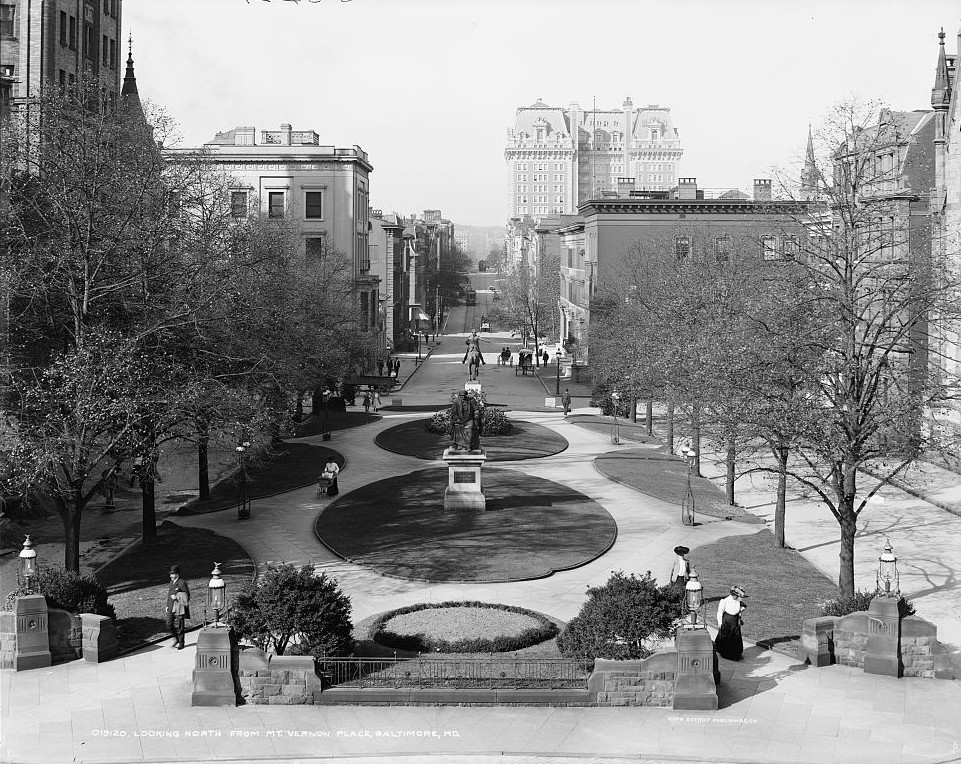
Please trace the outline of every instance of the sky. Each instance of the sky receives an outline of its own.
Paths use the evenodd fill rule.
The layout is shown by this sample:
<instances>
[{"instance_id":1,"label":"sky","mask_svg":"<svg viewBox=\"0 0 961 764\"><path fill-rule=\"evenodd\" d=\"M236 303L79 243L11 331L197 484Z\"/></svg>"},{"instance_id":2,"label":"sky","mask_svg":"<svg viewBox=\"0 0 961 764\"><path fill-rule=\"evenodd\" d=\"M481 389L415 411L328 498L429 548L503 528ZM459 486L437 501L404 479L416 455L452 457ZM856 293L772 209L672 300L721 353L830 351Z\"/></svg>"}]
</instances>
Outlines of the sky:
<instances>
[{"instance_id":1,"label":"sky","mask_svg":"<svg viewBox=\"0 0 961 764\"><path fill-rule=\"evenodd\" d=\"M140 96L163 108L180 126L183 147L196 147L238 124L277 130L282 122L320 133L320 144L363 147L372 161L371 205L404 214L439 208L454 223L495 226L507 222L506 137L517 109L541 98L546 104L618 108L629 95L637 105L669 106L684 149L678 176L697 177L699 187L750 189L754 177L771 177L773 167L785 167L802 155L809 122L817 126L834 104L851 97L878 99L897 111L929 108L941 26L946 29L948 52L956 52L961 9L954 0L812 0L551 0L124 0L124 37L131 33Z\"/></svg>"}]
</instances>

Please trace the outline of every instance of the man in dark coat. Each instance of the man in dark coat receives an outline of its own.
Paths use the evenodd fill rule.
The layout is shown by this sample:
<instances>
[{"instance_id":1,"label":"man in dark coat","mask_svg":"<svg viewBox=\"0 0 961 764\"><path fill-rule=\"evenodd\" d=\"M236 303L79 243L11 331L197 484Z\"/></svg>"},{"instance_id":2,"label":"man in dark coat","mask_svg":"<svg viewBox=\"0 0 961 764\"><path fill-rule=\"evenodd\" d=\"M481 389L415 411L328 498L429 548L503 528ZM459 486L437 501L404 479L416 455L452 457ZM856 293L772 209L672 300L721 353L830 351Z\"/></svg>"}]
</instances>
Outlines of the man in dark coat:
<instances>
[{"instance_id":1,"label":"man in dark coat","mask_svg":"<svg viewBox=\"0 0 961 764\"><path fill-rule=\"evenodd\" d=\"M168 631L174 638L174 647L180 650L184 648L185 619L190 618L189 607L190 592L186 581L180 577L180 571L179 566L175 565L170 568L170 582L168 586L166 605L166 623Z\"/></svg>"}]
</instances>

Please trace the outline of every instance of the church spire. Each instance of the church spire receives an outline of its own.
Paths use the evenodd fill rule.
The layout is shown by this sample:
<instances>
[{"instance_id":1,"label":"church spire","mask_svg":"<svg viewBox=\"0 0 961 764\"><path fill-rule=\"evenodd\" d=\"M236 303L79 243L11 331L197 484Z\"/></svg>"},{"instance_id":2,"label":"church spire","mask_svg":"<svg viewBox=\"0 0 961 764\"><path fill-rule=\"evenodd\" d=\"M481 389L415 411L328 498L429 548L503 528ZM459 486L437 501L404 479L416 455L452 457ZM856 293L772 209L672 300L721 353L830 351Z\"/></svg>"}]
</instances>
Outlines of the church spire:
<instances>
[{"instance_id":1,"label":"church spire","mask_svg":"<svg viewBox=\"0 0 961 764\"><path fill-rule=\"evenodd\" d=\"M950 105L951 97L951 83L945 55L945 35L943 27L938 35L939 39L939 52L938 61L936 69L936 78L931 99L932 107L936 109L940 108L945 109Z\"/></svg>"},{"instance_id":2,"label":"church spire","mask_svg":"<svg viewBox=\"0 0 961 764\"><path fill-rule=\"evenodd\" d=\"M809 127L804 168L801 174L801 198L805 200L811 200L816 198L818 193L818 175L817 164L814 150L812 130L809 122Z\"/></svg>"},{"instance_id":3,"label":"church spire","mask_svg":"<svg viewBox=\"0 0 961 764\"><path fill-rule=\"evenodd\" d=\"M132 33L128 39L128 57L126 63L126 70L121 91L121 95L138 95L138 91L134 69L134 62L132 56Z\"/></svg>"},{"instance_id":4,"label":"church spire","mask_svg":"<svg viewBox=\"0 0 961 764\"><path fill-rule=\"evenodd\" d=\"M138 91L132 56L132 34L128 39L128 57L126 63L126 69L119 101L120 110L127 120L139 123L146 123L145 115Z\"/></svg>"}]
</instances>

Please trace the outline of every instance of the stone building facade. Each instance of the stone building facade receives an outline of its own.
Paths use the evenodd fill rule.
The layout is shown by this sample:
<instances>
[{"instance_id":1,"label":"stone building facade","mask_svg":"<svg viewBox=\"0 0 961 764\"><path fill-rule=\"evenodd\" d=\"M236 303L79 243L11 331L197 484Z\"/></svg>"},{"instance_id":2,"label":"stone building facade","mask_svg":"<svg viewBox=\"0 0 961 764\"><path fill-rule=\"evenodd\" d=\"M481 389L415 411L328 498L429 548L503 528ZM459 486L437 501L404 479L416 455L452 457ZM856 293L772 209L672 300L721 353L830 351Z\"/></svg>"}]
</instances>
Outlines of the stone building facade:
<instances>
[{"instance_id":1,"label":"stone building facade","mask_svg":"<svg viewBox=\"0 0 961 764\"><path fill-rule=\"evenodd\" d=\"M583 109L575 101L566 108L549 106L539 99L532 106L517 108L514 127L509 130L505 156L507 163L507 218L539 217L556 214L575 214L579 204L605 193L616 192L619 182L629 180L636 190L668 190L676 183L677 168L682 152L681 142L668 108L657 105L636 108L628 97L619 109Z\"/></svg>"}]
</instances>

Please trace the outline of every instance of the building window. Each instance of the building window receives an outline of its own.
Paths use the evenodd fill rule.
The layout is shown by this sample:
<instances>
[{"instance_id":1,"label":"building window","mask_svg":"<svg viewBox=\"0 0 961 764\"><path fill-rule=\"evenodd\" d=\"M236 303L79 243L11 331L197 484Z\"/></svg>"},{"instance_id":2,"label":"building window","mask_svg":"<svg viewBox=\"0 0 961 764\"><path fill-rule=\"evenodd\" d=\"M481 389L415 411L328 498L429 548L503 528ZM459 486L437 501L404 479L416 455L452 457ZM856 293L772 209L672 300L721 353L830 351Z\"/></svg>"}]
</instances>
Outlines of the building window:
<instances>
[{"instance_id":1,"label":"building window","mask_svg":"<svg viewBox=\"0 0 961 764\"><path fill-rule=\"evenodd\" d=\"M361 322L360 331L365 332L369 331L369 292L360 292L361 302L360 316Z\"/></svg>"},{"instance_id":2,"label":"building window","mask_svg":"<svg viewBox=\"0 0 961 764\"><path fill-rule=\"evenodd\" d=\"M799 250L799 245L797 239L793 237L784 237L782 241L782 252L785 260L794 260L797 258Z\"/></svg>"},{"instance_id":3,"label":"building window","mask_svg":"<svg viewBox=\"0 0 961 764\"><path fill-rule=\"evenodd\" d=\"M772 236L761 237L761 248L762 258L766 261L770 261L777 260L779 257L776 238Z\"/></svg>"},{"instance_id":4,"label":"building window","mask_svg":"<svg viewBox=\"0 0 961 764\"><path fill-rule=\"evenodd\" d=\"M104 15L109 15L110 11L110 0L103 0L103 11Z\"/></svg>"},{"instance_id":5,"label":"building window","mask_svg":"<svg viewBox=\"0 0 961 764\"><path fill-rule=\"evenodd\" d=\"M325 241L324 237L310 237L305 240L305 258L308 263L319 263L326 254Z\"/></svg>"},{"instance_id":6,"label":"building window","mask_svg":"<svg viewBox=\"0 0 961 764\"><path fill-rule=\"evenodd\" d=\"M307 191L305 194L305 219L323 219L323 193L320 191Z\"/></svg>"},{"instance_id":7,"label":"building window","mask_svg":"<svg viewBox=\"0 0 961 764\"><path fill-rule=\"evenodd\" d=\"M283 218L285 211L285 196L284 192L269 192L268 197L268 218Z\"/></svg>"},{"instance_id":8,"label":"building window","mask_svg":"<svg viewBox=\"0 0 961 764\"><path fill-rule=\"evenodd\" d=\"M16 6L8 4L4 4L0 6L0 36L15 37L14 19Z\"/></svg>"},{"instance_id":9,"label":"building window","mask_svg":"<svg viewBox=\"0 0 961 764\"><path fill-rule=\"evenodd\" d=\"M60 32L60 46L67 46L68 42L68 25L66 12L62 11L60 13L60 24L59 28Z\"/></svg>"},{"instance_id":10,"label":"building window","mask_svg":"<svg viewBox=\"0 0 961 764\"><path fill-rule=\"evenodd\" d=\"M69 48L73 50L77 50L77 19L71 15L69 18Z\"/></svg>"},{"instance_id":11,"label":"building window","mask_svg":"<svg viewBox=\"0 0 961 764\"><path fill-rule=\"evenodd\" d=\"M715 257L718 262L726 261L730 259L731 243L730 237L726 236L715 237L714 245Z\"/></svg>"},{"instance_id":12,"label":"building window","mask_svg":"<svg viewBox=\"0 0 961 764\"><path fill-rule=\"evenodd\" d=\"M691 245L690 244L690 238L687 236L675 236L675 251L676 257L680 259L687 258L690 254Z\"/></svg>"},{"instance_id":13,"label":"building window","mask_svg":"<svg viewBox=\"0 0 961 764\"><path fill-rule=\"evenodd\" d=\"M231 216L237 218L247 217L248 212L248 195L246 191L231 191Z\"/></svg>"},{"instance_id":14,"label":"building window","mask_svg":"<svg viewBox=\"0 0 961 764\"><path fill-rule=\"evenodd\" d=\"M92 59L96 59L96 53L94 31L93 25L85 24L84 27L83 53L86 58Z\"/></svg>"},{"instance_id":15,"label":"building window","mask_svg":"<svg viewBox=\"0 0 961 764\"><path fill-rule=\"evenodd\" d=\"M109 66L109 52L108 39L106 35L102 35L102 63L104 67Z\"/></svg>"},{"instance_id":16,"label":"building window","mask_svg":"<svg viewBox=\"0 0 961 764\"><path fill-rule=\"evenodd\" d=\"M116 69L117 67L116 40L111 39L109 42L110 53L109 54L109 64L111 68Z\"/></svg>"}]
</instances>

